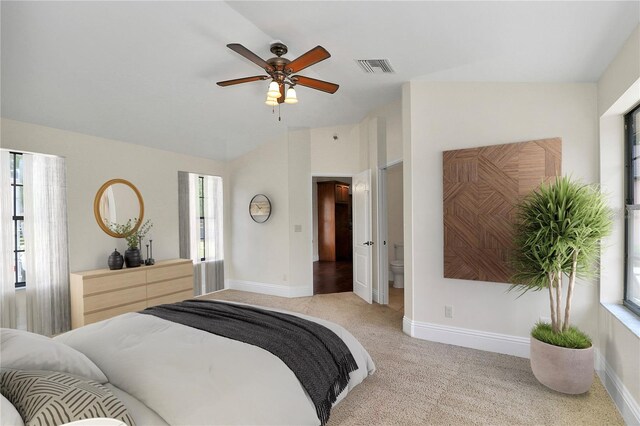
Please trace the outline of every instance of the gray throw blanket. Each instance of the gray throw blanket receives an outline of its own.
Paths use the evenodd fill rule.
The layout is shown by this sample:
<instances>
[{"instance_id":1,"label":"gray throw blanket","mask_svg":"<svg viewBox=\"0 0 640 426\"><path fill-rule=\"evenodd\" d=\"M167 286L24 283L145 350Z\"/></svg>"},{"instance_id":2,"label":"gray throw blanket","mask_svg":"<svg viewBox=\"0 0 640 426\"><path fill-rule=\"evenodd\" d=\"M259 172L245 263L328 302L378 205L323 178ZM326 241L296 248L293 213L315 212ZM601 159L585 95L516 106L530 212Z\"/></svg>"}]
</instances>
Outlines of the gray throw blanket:
<instances>
[{"instance_id":1,"label":"gray throw blanket","mask_svg":"<svg viewBox=\"0 0 640 426\"><path fill-rule=\"evenodd\" d=\"M260 347L278 357L290 368L307 392L315 406L318 417L323 426L328 421L332 404L348 384L350 372L356 370L358 366L346 344L334 332L319 324L291 315L252 307L199 299L151 307L140 312L239 341Z\"/></svg>"}]
</instances>

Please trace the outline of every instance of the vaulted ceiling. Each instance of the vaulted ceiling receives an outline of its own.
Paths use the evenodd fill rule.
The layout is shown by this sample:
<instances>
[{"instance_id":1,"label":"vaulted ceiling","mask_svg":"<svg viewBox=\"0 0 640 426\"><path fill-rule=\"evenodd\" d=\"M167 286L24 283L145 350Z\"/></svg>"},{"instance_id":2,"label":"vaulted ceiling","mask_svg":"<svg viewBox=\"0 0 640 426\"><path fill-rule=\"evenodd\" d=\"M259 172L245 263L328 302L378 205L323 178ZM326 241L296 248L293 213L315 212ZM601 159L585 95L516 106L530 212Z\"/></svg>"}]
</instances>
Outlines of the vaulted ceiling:
<instances>
[{"instance_id":1,"label":"vaulted ceiling","mask_svg":"<svg viewBox=\"0 0 640 426\"><path fill-rule=\"evenodd\" d=\"M4 117L199 156L223 160L233 158L285 132L288 127L321 127L359 122L370 110L399 98L403 82L415 79L454 81L595 82L640 21L640 2L367 2L5 2L1 3L1 112ZM224 46L231 42L241 43L265 59L270 57L269 44L278 39L289 46L288 58L292 59L317 45L323 45L333 57L304 71L304 75L338 83L342 87L333 95L298 87L299 104L281 106L282 122L264 103L267 81L225 88L216 86L215 81L260 74L260 69ZM389 58L396 74L364 74L353 60Z\"/></svg>"}]
</instances>

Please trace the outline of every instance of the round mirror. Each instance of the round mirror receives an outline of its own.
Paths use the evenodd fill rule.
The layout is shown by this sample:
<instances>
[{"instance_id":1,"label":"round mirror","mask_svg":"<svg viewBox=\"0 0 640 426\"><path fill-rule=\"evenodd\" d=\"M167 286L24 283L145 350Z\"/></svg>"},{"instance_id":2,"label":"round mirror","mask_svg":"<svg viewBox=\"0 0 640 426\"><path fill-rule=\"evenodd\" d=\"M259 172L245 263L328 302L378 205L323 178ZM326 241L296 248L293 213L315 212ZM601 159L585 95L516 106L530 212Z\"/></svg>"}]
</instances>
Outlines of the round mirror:
<instances>
[{"instance_id":1,"label":"round mirror","mask_svg":"<svg viewBox=\"0 0 640 426\"><path fill-rule=\"evenodd\" d=\"M96 195L94 202L94 214L100 228L109 235L116 238L123 238L128 236L135 232L140 226L142 222L144 214L144 205L142 197L137 188L129 181L122 179L112 179L101 186Z\"/></svg>"}]
</instances>

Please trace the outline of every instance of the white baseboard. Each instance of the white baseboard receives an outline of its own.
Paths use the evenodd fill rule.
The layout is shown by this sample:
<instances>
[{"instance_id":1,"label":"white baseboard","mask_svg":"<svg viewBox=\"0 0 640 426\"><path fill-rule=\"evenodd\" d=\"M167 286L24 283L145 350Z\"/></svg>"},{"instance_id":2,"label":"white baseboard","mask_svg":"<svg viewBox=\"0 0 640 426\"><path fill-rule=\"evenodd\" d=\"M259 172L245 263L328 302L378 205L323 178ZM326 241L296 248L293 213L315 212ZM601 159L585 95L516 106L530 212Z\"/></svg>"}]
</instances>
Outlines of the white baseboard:
<instances>
[{"instance_id":1,"label":"white baseboard","mask_svg":"<svg viewBox=\"0 0 640 426\"><path fill-rule=\"evenodd\" d=\"M315 262L319 261L319 255L315 255L317 256L313 256L313 260L311 261Z\"/></svg>"},{"instance_id":2,"label":"white baseboard","mask_svg":"<svg viewBox=\"0 0 640 426\"><path fill-rule=\"evenodd\" d=\"M237 280L225 280L225 288L243 291L290 298L298 297L313 296L313 289L305 286L288 286L249 281Z\"/></svg>"},{"instance_id":3,"label":"white baseboard","mask_svg":"<svg viewBox=\"0 0 640 426\"><path fill-rule=\"evenodd\" d=\"M414 321L404 316L403 321L403 329L404 333L416 338L487 351L527 358L529 358L529 351L530 339L522 337L489 332L430 323Z\"/></svg>"},{"instance_id":4,"label":"white baseboard","mask_svg":"<svg viewBox=\"0 0 640 426\"><path fill-rule=\"evenodd\" d=\"M624 420L627 425L640 425L640 404L633 397L622 381L600 352L598 348L595 348L595 366L596 372L621 414Z\"/></svg>"}]
</instances>

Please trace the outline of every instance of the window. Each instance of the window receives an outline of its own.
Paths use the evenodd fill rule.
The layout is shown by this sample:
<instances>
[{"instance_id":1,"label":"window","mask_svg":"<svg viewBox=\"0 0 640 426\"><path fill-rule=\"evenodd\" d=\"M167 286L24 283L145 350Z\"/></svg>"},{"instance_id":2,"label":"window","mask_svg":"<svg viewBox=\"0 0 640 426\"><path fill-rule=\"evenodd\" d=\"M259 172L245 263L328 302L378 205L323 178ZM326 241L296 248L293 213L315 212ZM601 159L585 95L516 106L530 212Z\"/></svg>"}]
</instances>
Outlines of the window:
<instances>
[{"instance_id":1,"label":"window","mask_svg":"<svg viewBox=\"0 0 640 426\"><path fill-rule=\"evenodd\" d=\"M640 316L640 105L625 115L626 153L626 171L627 177L626 194L626 240L625 261L626 271L625 276L624 305Z\"/></svg>"},{"instance_id":2,"label":"window","mask_svg":"<svg viewBox=\"0 0 640 426\"><path fill-rule=\"evenodd\" d=\"M24 218L23 181L23 154L16 152L10 152L10 165L12 202L13 206L12 210L13 232L14 237L13 240L14 280L16 288L25 287L26 283L25 260Z\"/></svg>"},{"instance_id":3,"label":"window","mask_svg":"<svg viewBox=\"0 0 640 426\"><path fill-rule=\"evenodd\" d=\"M194 286L195 296L224 288L223 224L223 183L221 177L212 176L180 171L178 175L179 227L180 258L192 259L194 263Z\"/></svg>"},{"instance_id":4,"label":"window","mask_svg":"<svg viewBox=\"0 0 640 426\"><path fill-rule=\"evenodd\" d=\"M3 327L16 327L18 323L16 304L16 287L27 287L26 298L26 326L29 331L49 336L70 330L68 241L67 232L66 185L65 159L57 156L0 149L0 242L0 309L3 314L0 318Z\"/></svg>"},{"instance_id":5,"label":"window","mask_svg":"<svg viewBox=\"0 0 640 426\"><path fill-rule=\"evenodd\" d=\"M198 256L202 262L206 260L206 241L205 237L206 233L205 212L205 202L204 177L199 175L198 180L198 206L199 228L199 235Z\"/></svg>"}]
</instances>

